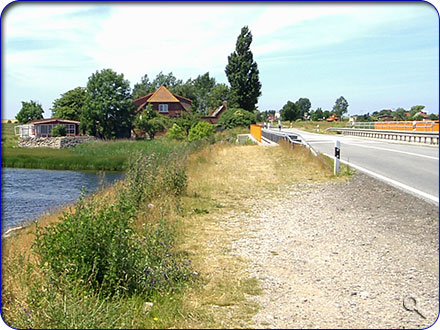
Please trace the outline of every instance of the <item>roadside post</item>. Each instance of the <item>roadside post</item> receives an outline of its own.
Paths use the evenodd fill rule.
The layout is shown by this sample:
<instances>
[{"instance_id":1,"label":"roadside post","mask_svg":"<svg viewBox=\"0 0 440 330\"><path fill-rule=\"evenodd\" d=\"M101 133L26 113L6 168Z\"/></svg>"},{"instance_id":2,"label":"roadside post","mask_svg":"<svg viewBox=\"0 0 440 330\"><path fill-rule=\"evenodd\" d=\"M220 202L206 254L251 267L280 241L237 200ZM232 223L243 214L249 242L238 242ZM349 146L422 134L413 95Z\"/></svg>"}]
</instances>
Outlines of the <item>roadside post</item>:
<instances>
[{"instance_id":1,"label":"roadside post","mask_svg":"<svg viewBox=\"0 0 440 330\"><path fill-rule=\"evenodd\" d=\"M340 141L338 140L335 141L334 154L335 158L334 163L334 174L337 175L339 174L340 170Z\"/></svg>"}]
</instances>

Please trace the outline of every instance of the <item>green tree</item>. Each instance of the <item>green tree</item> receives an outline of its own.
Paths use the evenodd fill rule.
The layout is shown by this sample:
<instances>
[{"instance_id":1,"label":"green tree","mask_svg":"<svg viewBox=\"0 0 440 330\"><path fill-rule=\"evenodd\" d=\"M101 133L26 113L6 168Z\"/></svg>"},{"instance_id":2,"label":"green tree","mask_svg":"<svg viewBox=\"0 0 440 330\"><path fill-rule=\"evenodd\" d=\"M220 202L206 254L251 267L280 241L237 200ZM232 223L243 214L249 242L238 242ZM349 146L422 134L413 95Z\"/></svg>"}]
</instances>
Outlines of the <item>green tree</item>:
<instances>
[{"instance_id":1,"label":"green tree","mask_svg":"<svg viewBox=\"0 0 440 330\"><path fill-rule=\"evenodd\" d=\"M67 119L72 120L80 120L83 106L85 101L86 96L86 92L85 88L78 87L63 94L62 93L60 98L55 100L51 109L53 118Z\"/></svg>"},{"instance_id":2,"label":"green tree","mask_svg":"<svg viewBox=\"0 0 440 330\"><path fill-rule=\"evenodd\" d=\"M323 115L324 119L325 119L329 118L332 114L333 113L328 110L324 110L326 111L323 111Z\"/></svg>"},{"instance_id":3,"label":"green tree","mask_svg":"<svg viewBox=\"0 0 440 330\"><path fill-rule=\"evenodd\" d=\"M324 114L321 108L319 106L316 110L311 112L311 120L314 121L318 121L323 119L324 115Z\"/></svg>"},{"instance_id":4,"label":"green tree","mask_svg":"<svg viewBox=\"0 0 440 330\"><path fill-rule=\"evenodd\" d=\"M439 118L438 114L429 114L428 118L431 120L438 120Z\"/></svg>"},{"instance_id":5,"label":"green tree","mask_svg":"<svg viewBox=\"0 0 440 330\"><path fill-rule=\"evenodd\" d=\"M192 109L202 113L207 114L209 106L209 95L216 84L215 78L211 78L209 75L209 72L198 76L193 82L195 93L195 97L197 102L197 109Z\"/></svg>"},{"instance_id":6,"label":"green tree","mask_svg":"<svg viewBox=\"0 0 440 330\"><path fill-rule=\"evenodd\" d=\"M100 137L105 139L120 138L129 138L131 132L134 108L131 96L129 81L124 79L123 74L118 74L110 69L105 69L95 73L89 78L87 85L87 91L81 118L81 127L86 130L87 134Z\"/></svg>"},{"instance_id":7,"label":"green tree","mask_svg":"<svg viewBox=\"0 0 440 330\"><path fill-rule=\"evenodd\" d=\"M32 100L28 102L22 101L22 107L20 111L18 113L15 118L17 119L20 124L25 124L29 122L29 121L42 119L43 117L44 110L42 108L41 104L40 104L35 101Z\"/></svg>"},{"instance_id":8,"label":"green tree","mask_svg":"<svg viewBox=\"0 0 440 330\"><path fill-rule=\"evenodd\" d=\"M192 113L186 112L182 112L181 115L173 120L175 124L176 124L184 129L187 135L188 135L191 128L199 122L201 118L201 114L196 112L190 112Z\"/></svg>"},{"instance_id":9,"label":"green tree","mask_svg":"<svg viewBox=\"0 0 440 330\"><path fill-rule=\"evenodd\" d=\"M406 118L405 113L407 111L403 108L398 108L392 113L393 119L393 120L398 121L404 121Z\"/></svg>"},{"instance_id":10,"label":"green tree","mask_svg":"<svg viewBox=\"0 0 440 330\"><path fill-rule=\"evenodd\" d=\"M162 85L166 87L173 93L175 93L185 97L188 97L180 94L176 91L180 86L184 85L182 80L177 79L172 72L165 74L161 70L156 76L154 80L150 82L148 75L146 74L142 77L140 82L135 84L133 89L133 93L132 95L134 99L141 97L154 92Z\"/></svg>"},{"instance_id":11,"label":"green tree","mask_svg":"<svg viewBox=\"0 0 440 330\"><path fill-rule=\"evenodd\" d=\"M299 110L300 114L300 118L304 118L305 115L309 112L311 107L311 103L309 99L307 98L300 98L296 103L296 105Z\"/></svg>"},{"instance_id":12,"label":"green tree","mask_svg":"<svg viewBox=\"0 0 440 330\"><path fill-rule=\"evenodd\" d=\"M261 94L261 84L259 80L259 72L257 64L253 59L253 55L250 49L250 46L252 42L252 35L247 26L241 28L241 32L237 39L235 51L228 57L228 63L225 70L230 86L230 98L231 106L236 106L251 112L255 110L258 102L258 98Z\"/></svg>"},{"instance_id":13,"label":"green tree","mask_svg":"<svg viewBox=\"0 0 440 330\"><path fill-rule=\"evenodd\" d=\"M296 104L290 101L288 101L283 107L280 112L282 119L283 120L294 121L300 118L301 116L300 110Z\"/></svg>"},{"instance_id":14,"label":"green tree","mask_svg":"<svg viewBox=\"0 0 440 330\"><path fill-rule=\"evenodd\" d=\"M56 124L52 129L51 134L53 137L57 137L66 136L67 134L67 129L65 125L61 124Z\"/></svg>"},{"instance_id":15,"label":"green tree","mask_svg":"<svg viewBox=\"0 0 440 330\"><path fill-rule=\"evenodd\" d=\"M168 124L168 117L159 114L152 109L152 105L150 103L143 111L137 115L134 124L135 124L135 128L144 133L148 135L150 139L154 139L157 132L163 131L167 128Z\"/></svg>"},{"instance_id":16,"label":"green tree","mask_svg":"<svg viewBox=\"0 0 440 330\"><path fill-rule=\"evenodd\" d=\"M425 106L423 105L414 105L416 106L412 106L410 110L411 116L413 116L419 112L422 112L425 108Z\"/></svg>"},{"instance_id":17,"label":"green tree","mask_svg":"<svg viewBox=\"0 0 440 330\"><path fill-rule=\"evenodd\" d=\"M229 99L229 87L225 84L219 83L221 84L216 84L210 91L210 92L207 97L208 101L208 108L213 108L214 110L220 106L223 102L224 101L228 101Z\"/></svg>"},{"instance_id":18,"label":"green tree","mask_svg":"<svg viewBox=\"0 0 440 330\"><path fill-rule=\"evenodd\" d=\"M339 116L341 119L343 115L348 112L348 107L349 105L346 99L342 96L336 100L334 107L333 105L333 112L338 116Z\"/></svg>"},{"instance_id":19,"label":"green tree","mask_svg":"<svg viewBox=\"0 0 440 330\"><path fill-rule=\"evenodd\" d=\"M207 122L201 121L191 128L189 132L188 139L191 142L197 140L199 140L211 137L214 133L215 131L215 127Z\"/></svg>"},{"instance_id":20,"label":"green tree","mask_svg":"<svg viewBox=\"0 0 440 330\"><path fill-rule=\"evenodd\" d=\"M233 128L238 126L247 127L251 124L256 124L256 119L255 114L246 110L237 108L229 108L221 115L217 124L224 129L228 129Z\"/></svg>"},{"instance_id":21,"label":"green tree","mask_svg":"<svg viewBox=\"0 0 440 330\"><path fill-rule=\"evenodd\" d=\"M147 74L146 74L141 78L141 82L135 84L132 93L133 99L137 99L138 98L146 95L152 92L152 83L151 83Z\"/></svg>"},{"instance_id":22,"label":"green tree","mask_svg":"<svg viewBox=\"0 0 440 330\"><path fill-rule=\"evenodd\" d=\"M187 136L187 134L184 128L174 123L173 125L168 131L166 135L167 138L178 140L185 140Z\"/></svg>"}]
</instances>

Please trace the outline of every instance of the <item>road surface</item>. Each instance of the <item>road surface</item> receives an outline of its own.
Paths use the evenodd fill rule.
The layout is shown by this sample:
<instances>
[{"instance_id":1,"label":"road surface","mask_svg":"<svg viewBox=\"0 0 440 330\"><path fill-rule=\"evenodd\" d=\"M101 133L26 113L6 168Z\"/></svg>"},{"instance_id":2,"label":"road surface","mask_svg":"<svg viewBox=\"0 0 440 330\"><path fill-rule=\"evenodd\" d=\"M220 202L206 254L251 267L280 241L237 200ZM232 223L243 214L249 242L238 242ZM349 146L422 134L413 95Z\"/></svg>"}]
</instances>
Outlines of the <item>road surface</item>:
<instances>
[{"instance_id":1,"label":"road surface","mask_svg":"<svg viewBox=\"0 0 440 330\"><path fill-rule=\"evenodd\" d=\"M348 136L311 133L299 130L291 129L282 129L283 132L297 133L303 137L316 151L330 155L334 155L334 141L339 140L341 144L341 160L347 161L355 167L392 184L418 196L434 202L438 205L439 197L439 146L433 146L397 143L389 141Z\"/></svg>"}]
</instances>

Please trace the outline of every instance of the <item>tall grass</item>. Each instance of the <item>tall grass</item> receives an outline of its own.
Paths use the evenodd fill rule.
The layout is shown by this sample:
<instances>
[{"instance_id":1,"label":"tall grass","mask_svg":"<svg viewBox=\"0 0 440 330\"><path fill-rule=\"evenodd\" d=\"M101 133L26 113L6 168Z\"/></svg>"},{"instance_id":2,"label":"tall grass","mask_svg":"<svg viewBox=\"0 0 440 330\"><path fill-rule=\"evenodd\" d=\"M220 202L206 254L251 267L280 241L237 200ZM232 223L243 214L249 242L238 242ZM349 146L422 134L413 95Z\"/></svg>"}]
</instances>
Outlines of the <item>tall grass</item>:
<instances>
[{"instance_id":1,"label":"tall grass","mask_svg":"<svg viewBox=\"0 0 440 330\"><path fill-rule=\"evenodd\" d=\"M27 148L2 148L2 167L32 168L66 170L88 170L111 171L123 171L127 168L129 157L135 152L139 152L143 154L155 154L159 156L166 155L177 146L177 143L163 139L150 141L132 141L128 140L108 141L98 141L88 142L71 149Z\"/></svg>"},{"instance_id":2,"label":"tall grass","mask_svg":"<svg viewBox=\"0 0 440 330\"><path fill-rule=\"evenodd\" d=\"M5 320L10 326L18 328L113 328L165 327L177 317L178 310L169 307L171 299L178 305L179 295L175 293L180 291L191 278L190 262L183 252L176 249L175 244L176 219L180 208L179 196L186 190L185 160L187 153L198 146L179 144L167 154L159 155L153 153L149 155L139 152L129 158L125 180L119 183L115 194L101 198L94 197L81 197L72 210L63 214L60 221L42 228L37 227L32 258L21 255L10 258L2 279L2 313ZM167 305L168 312L160 311L161 305ZM147 302L154 303L152 308Z\"/></svg>"},{"instance_id":3,"label":"tall grass","mask_svg":"<svg viewBox=\"0 0 440 330\"><path fill-rule=\"evenodd\" d=\"M16 147L18 144L18 138L19 137L15 136L14 128L16 124L8 123L2 123L1 126L1 144L2 148L6 147L9 148Z\"/></svg>"}]
</instances>

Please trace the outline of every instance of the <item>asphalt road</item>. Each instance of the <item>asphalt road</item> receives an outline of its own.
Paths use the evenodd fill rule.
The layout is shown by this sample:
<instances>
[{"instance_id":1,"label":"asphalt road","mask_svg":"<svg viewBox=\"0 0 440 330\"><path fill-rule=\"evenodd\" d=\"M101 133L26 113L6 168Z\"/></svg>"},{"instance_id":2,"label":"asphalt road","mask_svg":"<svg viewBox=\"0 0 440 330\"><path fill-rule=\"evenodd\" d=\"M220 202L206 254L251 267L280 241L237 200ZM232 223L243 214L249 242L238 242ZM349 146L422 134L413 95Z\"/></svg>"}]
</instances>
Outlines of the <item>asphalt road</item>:
<instances>
[{"instance_id":1,"label":"asphalt road","mask_svg":"<svg viewBox=\"0 0 440 330\"><path fill-rule=\"evenodd\" d=\"M283 129L284 132L293 132L300 135L318 152L334 155L334 144L335 140L339 140L341 144L341 159L347 161L359 170L363 170L369 174L418 196L437 204L439 200L439 147L399 143L383 140L354 137L348 137L340 135L317 134L293 129Z\"/></svg>"}]
</instances>

